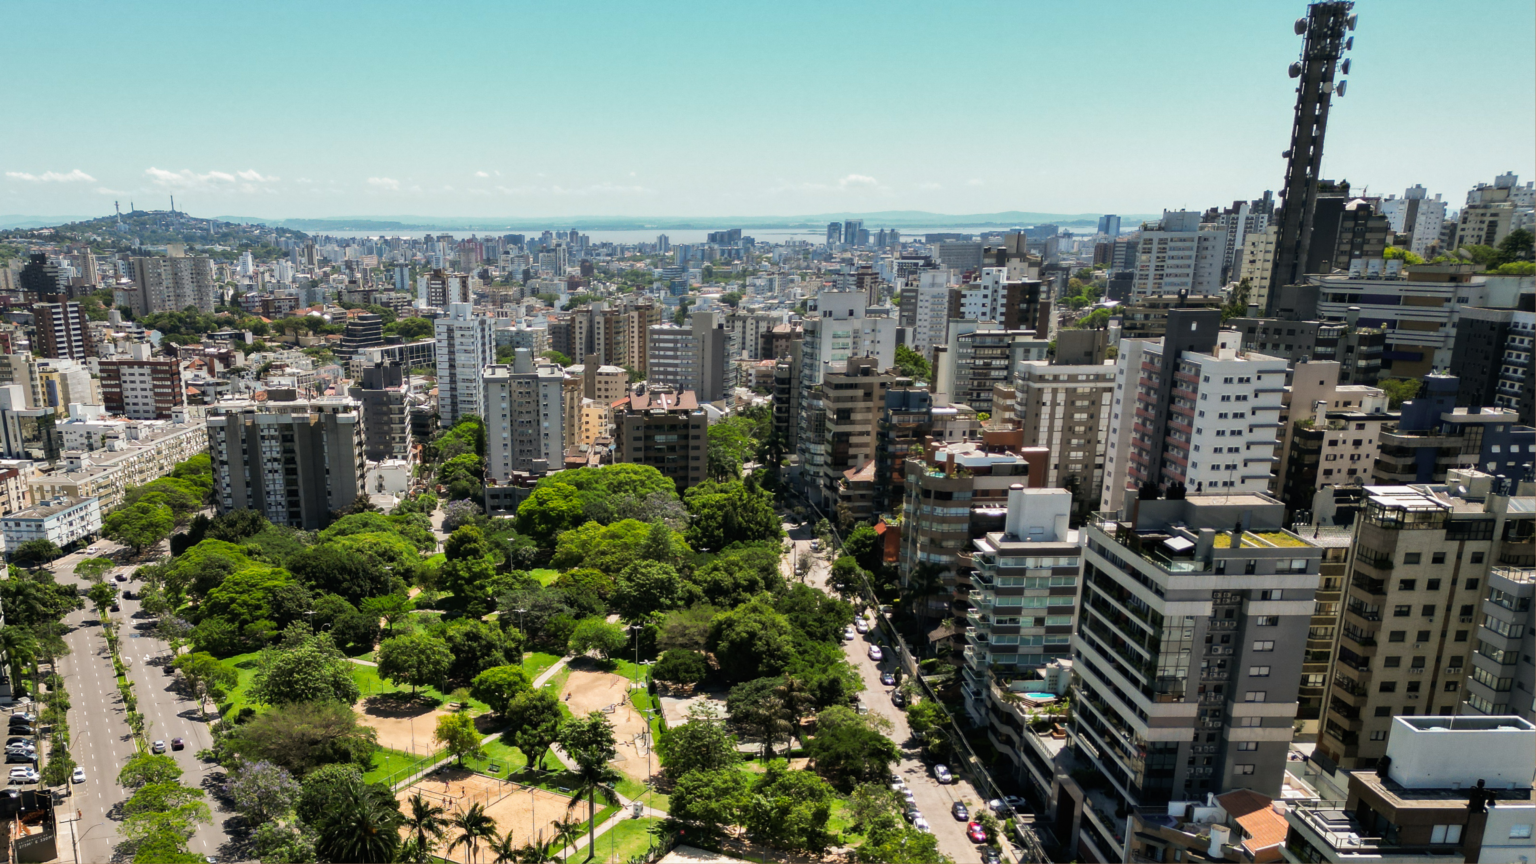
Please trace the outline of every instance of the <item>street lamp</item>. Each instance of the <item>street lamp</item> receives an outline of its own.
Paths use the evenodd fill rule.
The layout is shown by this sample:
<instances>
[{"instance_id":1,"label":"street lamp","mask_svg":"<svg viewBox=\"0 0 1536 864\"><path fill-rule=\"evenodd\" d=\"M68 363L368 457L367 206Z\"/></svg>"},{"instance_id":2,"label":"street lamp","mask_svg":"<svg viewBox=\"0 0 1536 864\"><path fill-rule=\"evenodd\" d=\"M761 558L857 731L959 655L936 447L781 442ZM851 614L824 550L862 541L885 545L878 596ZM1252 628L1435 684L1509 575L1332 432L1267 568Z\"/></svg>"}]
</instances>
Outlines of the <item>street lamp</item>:
<instances>
[{"instance_id":1,"label":"street lamp","mask_svg":"<svg viewBox=\"0 0 1536 864\"><path fill-rule=\"evenodd\" d=\"M72 848L77 862L79 861L78 848L78 842L82 842L89 833L89 831L106 824L106 822L100 822L87 829L77 839L71 826L71 834Z\"/></svg>"},{"instance_id":2,"label":"street lamp","mask_svg":"<svg viewBox=\"0 0 1536 864\"><path fill-rule=\"evenodd\" d=\"M518 608L514 610L519 614L519 630L523 633L526 639L526 633L523 615L527 610L524 608Z\"/></svg>"}]
</instances>

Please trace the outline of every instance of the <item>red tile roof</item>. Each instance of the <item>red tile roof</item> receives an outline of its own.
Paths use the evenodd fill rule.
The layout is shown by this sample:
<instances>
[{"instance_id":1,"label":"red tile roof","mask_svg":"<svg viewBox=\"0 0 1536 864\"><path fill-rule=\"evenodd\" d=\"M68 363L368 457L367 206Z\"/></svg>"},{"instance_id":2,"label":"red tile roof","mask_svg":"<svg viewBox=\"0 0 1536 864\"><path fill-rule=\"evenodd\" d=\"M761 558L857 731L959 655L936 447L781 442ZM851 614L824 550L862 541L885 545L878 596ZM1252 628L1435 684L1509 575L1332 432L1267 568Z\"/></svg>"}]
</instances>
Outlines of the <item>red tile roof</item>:
<instances>
[{"instance_id":1,"label":"red tile roof","mask_svg":"<svg viewBox=\"0 0 1536 864\"><path fill-rule=\"evenodd\" d=\"M1273 799L1251 790L1241 789L1218 796L1216 800L1220 805L1242 828L1246 836L1242 843L1251 856L1263 849L1275 846L1285 841L1288 831L1288 824L1285 818L1273 809Z\"/></svg>"}]
</instances>

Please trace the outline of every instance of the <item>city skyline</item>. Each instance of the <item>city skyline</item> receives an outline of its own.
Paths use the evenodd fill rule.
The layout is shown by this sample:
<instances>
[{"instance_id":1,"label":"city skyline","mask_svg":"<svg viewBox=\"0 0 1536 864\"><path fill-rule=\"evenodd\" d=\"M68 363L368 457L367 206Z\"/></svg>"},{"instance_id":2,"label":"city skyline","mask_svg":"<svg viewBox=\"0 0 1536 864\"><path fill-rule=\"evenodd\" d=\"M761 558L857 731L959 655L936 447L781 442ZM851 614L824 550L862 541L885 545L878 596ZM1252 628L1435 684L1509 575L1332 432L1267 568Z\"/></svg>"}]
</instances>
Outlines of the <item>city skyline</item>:
<instances>
[{"instance_id":1,"label":"city skyline","mask_svg":"<svg viewBox=\"0 0 1536 864\"><path fill-rule=\"evenodd\" d=\"M1178 15L1129 3L1088 8L969 3L938 16L860 4L776 6L769 15L737 7L661 10L594 4L578 17L562 9L480 7L444 17L418 6L210 8L171 3L132 8L25 6L12 14L18 33L70 22L71 74L60 75L53 41L21 40L11 80L17 91L44 94L27 105L29 133L13 135L0 159L0 215L110 214L114 201L162 210L175 194L179 210L272 219L358 217L570 218L582 215L671 218L918 210L951 214L1009 211L1154 213L1164 209L1198 209L1280 188L1294 96L1285 69L1301 48L1290 24L1306 7L1289 1L1241 5L1185 4ZM1536 54L1486 50L1490 32L1530 32L1536 21L1531 4L1488 0L1446 16L1429 3L1360 4L1348 95L1333 107L1323 176L1389 195L1419 182L1458 208L1465 191L1499 173L1536 174ZM1467 121L1461 134L1420 134L1412 116L1443 110ZM94 105L142 106L112 113L110 131L91 135L80 128L80 112ZM117 46L157 44L170 50L125 53ZM509 27L464 27L477 16Z\"/></svg>"}]
</instances>

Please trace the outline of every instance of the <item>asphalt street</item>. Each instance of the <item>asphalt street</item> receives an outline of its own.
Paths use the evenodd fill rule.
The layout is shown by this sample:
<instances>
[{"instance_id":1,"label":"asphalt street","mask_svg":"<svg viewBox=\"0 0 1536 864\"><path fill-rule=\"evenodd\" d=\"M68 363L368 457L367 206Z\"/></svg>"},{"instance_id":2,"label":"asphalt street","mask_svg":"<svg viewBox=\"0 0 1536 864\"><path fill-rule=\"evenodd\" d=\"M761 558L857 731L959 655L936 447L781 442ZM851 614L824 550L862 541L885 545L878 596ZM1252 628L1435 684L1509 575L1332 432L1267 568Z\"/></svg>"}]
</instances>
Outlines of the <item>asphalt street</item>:
<instances>
[{"instance_id":1,"label":"asphalt street","mask_svg":"<svg viewBox=\"0 0 1536 864\"><path fill-rule=\"evenodd\" d=\"M58 663L71 699L72 757L86 772L86 782L72 786L72 795L61 808L61 815L72 808L81 816L76 825L80 861L107 861L120 838L112 811L127 798L127 792L115 782L121 768L135 751L99 618L87 600L87 608L65 618L71 629L65 639L72 652ZM164 673L169 647L149 633L151 619L139 617L139 600L120 598L120 611L109 615L119 622L120 648L146 721L146 735L151 741L164 740L170 754L184 770L183 784L205 789L213 818L212 824L200 825L188 845L190 851L217 859L228 837L223 824L234 815L220 806L207 783L210 774L221 774L220 766L201 762L195 754L213 744L207 723L200 719L197 704L173 690L174 678ZM89 557L110 557L123 562L125 553L111 541L96 542L97 556L80 551L54 562L53 569L60 584L86 585L73 572L76 563ZM141 583L114 581L118 572L131 576L136 564L116 568L107 576L121 589L140 590ZM187 743L182 751L169 750L172 739L180 737Z\"/></svg>"},{"instance_id":2,"label":"asphalt street","mask_svg":"<svg viewBox=\"0 0 1536 864\"><path fill-rule=\"evenodd\" d=\"M974 815L986 802L968 780L957 778L953 784L939 784L920 757L920 749L914 746L904 712L892 703L891 694L895 688L881 684L882 671L896 669L898 664L891 660L889 649L885 650L886 659L878 663L869 659L868 648L879 643L876 629L844 644L846 659L859 673L866 687L861 697L872 713L888 719L893 726L890 736L902 750L903 758L895 770L911 790L918 809L930 824L938 842L939 850L959 864L973 864L981 861L980 847L966 836L966 823L953 820L950 808L955 801L964 801ZM794 547L791 554L784 559L785 578L793 578L793 560L809 557L812 563L806 577L806 583L827 591L826 581L830 570L830 557L825 551L815 552L810 548L813 535L810 525L800 528L787 521L782 525Z\"/></svg>"}]
</instances>

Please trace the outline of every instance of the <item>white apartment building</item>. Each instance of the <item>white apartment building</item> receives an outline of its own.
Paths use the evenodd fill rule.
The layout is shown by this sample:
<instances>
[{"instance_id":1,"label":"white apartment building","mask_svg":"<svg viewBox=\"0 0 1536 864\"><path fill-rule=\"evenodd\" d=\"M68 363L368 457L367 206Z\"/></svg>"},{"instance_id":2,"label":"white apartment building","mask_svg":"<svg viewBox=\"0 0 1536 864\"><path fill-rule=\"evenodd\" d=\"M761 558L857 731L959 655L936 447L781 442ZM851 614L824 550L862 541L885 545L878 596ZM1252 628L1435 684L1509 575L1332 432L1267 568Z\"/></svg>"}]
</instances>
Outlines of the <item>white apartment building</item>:
<instances>
[{"instance_id":1,"label":"white apartment building","mask_svg":"<svg viewBox=\"0 0 1536 864\"><path fill-rule=\"evenodd\" d=\"M1446 215L1447 205L1437 193L1432 200L1427 197L1427 190L1420 184L1406 189L1403 197L1389 196L1381 202L1381 211L1388 219L1391 230L1398 234L1410 233L1412 238L1407 248L1416 254L1428 258L1431 247L1438 243Z\"/></svg>"},{"instance_id":2,"label":"white apartment building","mask_svg":"<svg viewBox=\"0 0 1536 864\"><path fill-rule=\"evenodd\" d=\"M803 392L820 383L827 372L843 372L850 358L873 357L879 370L894 365L897 322L886 307L868 307L864 293L857 291L843 292L822 290L808 302L803 334L801 387Z\"/></svg>"},{"instance_id":3,"label":"white apartment building","mask_svg":"<svg viewBox=\"0 0 1536 864\"><path fill-rule=\"evenodd\" d=\"M951 297L950 270L925 270L920 273L917 289L915 320L913 331L908 337L908 346L931 360L933 349L948 342L948 321L951 316Z\"/></svg>"},{"instance_id":4,"label":"white apartment building","mask_svg":"<svg viewBox=\"0 0 1536 864\"><path fill-rule=\"evenodd\" d=\"M169 473L178 464L205 450L209 441L203 420L189 420L185 412L179 412L177 421L111 421L71 420L58 425L65 449L58 464L50 471L34 475L29 481L33 501L64 497L97 499L102 513L110 513L120 505L127 489L148 483Z\"/></svg>"},{"instance_id":5,"label":"white apartment building","mask_svg":"<svg viewBox=\"0 0 1536 864\"><path fill-rule=\"evenodd\" d=\"M487 472L497 483L508 482L514 472L540 472L559 468L563 463L564 431L563 400L564 373L557 364L541 361L536 363L528 349L517 349L513 365L488 365L483 372Z\"/></svg>"},{"instance_id":6,"label":"white apartment building","mask_svg":"<svg viewBox=\"0 0 1536 864\"><path fill-rule=\"evenodd\" d=\"M475 315L473 305L468 303L452 303L448 305L448 315L435 321L439 423L445 428L450 427L467 414L483 415L482 403L484 391L481 375L484 368L495 362L494 321L488 317Z\"/></svg>"},{"instance_id":7,"label":"white apartment building","mask_svg":"<svg viewBox=\"0 0 1536 864\"><path fill-rule=\"evenodd\" d=\"M1336 361L1297 361L1292 367L1291 382L1283 396L1279 425L1278 465L1275 494L1290 503L1284 491L1293 439L1297 431L1296 422L1314 418L1314 429L1324 428L1316 424L1316 412L1383 415L1372 420L1352 420L1349 424L1367 423L1352 431L1363 433L1329 444L1330 448L1348 447L1344 450L1333 449L1334 458L1319 461L1352 463L1346 467L1358 470L1330 470L1346 466L1322 466L1318 486L1341 484L1340 478L1369 477L1376 457L1380 429L1383 421L1396 419L1396 415L1386 416L1388 401L1382 389L1367 385L1340 385L1341 364Z\"/></svg>"},{"instance_id":8,"label":"white apartment building","mask_svg":"<svg viewBox=\"0 0 1536 864\"><path fill-rule=\"evenodd\" d=\"M1111 431L1101 506L1119 508L1125 489L1151 482L1163 488L1175 482L1184 484L1189 494L1267 493L1271 485L1277 461L1278 427L1288 362L1284 359L1242 351L1240 335L1233 331L1221 331L1216 344L1206 349L1186 348L1165 359L1165 343L1170 339L1122 341L1117 364ZM1170 333L1178 316L1170 315Z\"/></svg>"},{"instance_id":9,"label":"white apartment building","mask_svg":"<svg viewBox=\"0 0 1536 864\"><path fill-rule=\"evenodd\" d=\"M32 540L46 539L63 549L77 542L97 536L102 526L102 513L96 498L59 497L40 501L33 507L0 518L0 538L7 556L20 545Z\"/></svg>"},{"instance_id":10,"label":"white apartment building","mask_svg":"<svg viewBox=\"0 0 1536 864\"><path fill-rule=\"evenodd\" d=\"M1222 272L1226 257L1227 232L1218 224L1201 225L1199 213L1187 211L1164 211L1162 220L1142 225L1133 289L1135 296L1173 294L1185 291L1194 294L1216 294L1222 289Z\"/></svg>"}]
</instances>

